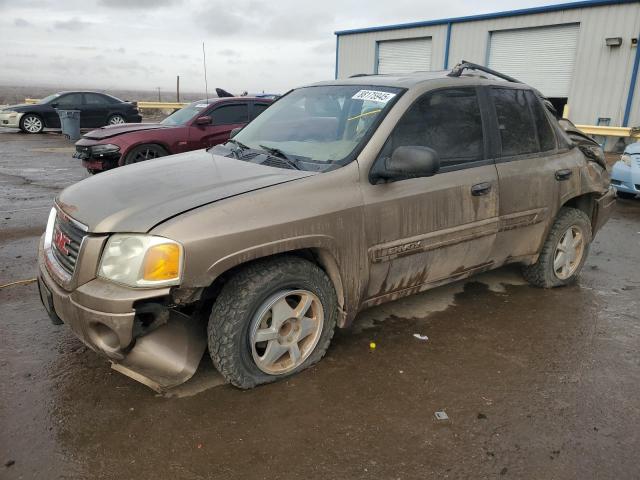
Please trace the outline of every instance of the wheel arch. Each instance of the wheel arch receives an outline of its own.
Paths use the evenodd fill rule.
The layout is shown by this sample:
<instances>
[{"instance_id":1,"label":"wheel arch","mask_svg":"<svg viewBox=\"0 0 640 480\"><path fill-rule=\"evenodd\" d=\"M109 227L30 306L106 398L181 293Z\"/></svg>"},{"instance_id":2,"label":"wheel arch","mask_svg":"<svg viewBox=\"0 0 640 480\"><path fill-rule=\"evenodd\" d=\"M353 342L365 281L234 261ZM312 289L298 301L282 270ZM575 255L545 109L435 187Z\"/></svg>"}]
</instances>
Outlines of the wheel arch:
<instances>
[{"instance_id":1,"label":"wheel arch","mask_svg":"<svg viewBox=\"0 0 640 480\"><path fill-rule=\"evenodd\" d=\"M42 122L43 124L43 128L49 128L45 116L42 112L32 111L28 111L26 112L21 112L20 111L21 115L19 122L21 126L23 121L23 120L26 116L31 115L37 116Z\"/></svg>"},{"instance_id":2,"label":"wheel arch","mask_svg":"<svg viewBox=\"0 0 640 480\"><path fill-rule=\"evenodd\" d=\"M131 151L136 148L145 145L155 145L161 147L166 151L168 155L173 155L168 145L161 141L139 141L132 144L128 145L124 151L122 151L120 158L118 161L119 166L124 166L124 161Z\"/></svg>"},{"instance_id":3,"label":"wheel arch","mask_svg":"<svg viewBox=\"0 0 640 480\"><path fill-rule=\"evenodd\" d=\"M351 298L343 280L344 276L332 241L331 237L319 236L307 237L304 242L300 239L287 239L266 245L251 248L234 253L215 262L207 271L209 286L200 291L201 299L215 298L222 287L231 276L239 270L254 262L268 258L291 256L297 256L305 259L316 265L326 273L335 289L339 310L338 327L344 327L347 322L345 311L347 310L347 303Z\"/></svg>"},{"instance_id":4,"label":"wheel arch","mask_svg":"<svg viewBox=\"0 0 640 480\"><path fill-rule=\"evenodd\" d=\"M571 198L561 205L561 208L574 208L583 212L589 217L593 228L595 218L597 199L602 195L596 192L589 192Z\"/></svg>"}]
</instances>

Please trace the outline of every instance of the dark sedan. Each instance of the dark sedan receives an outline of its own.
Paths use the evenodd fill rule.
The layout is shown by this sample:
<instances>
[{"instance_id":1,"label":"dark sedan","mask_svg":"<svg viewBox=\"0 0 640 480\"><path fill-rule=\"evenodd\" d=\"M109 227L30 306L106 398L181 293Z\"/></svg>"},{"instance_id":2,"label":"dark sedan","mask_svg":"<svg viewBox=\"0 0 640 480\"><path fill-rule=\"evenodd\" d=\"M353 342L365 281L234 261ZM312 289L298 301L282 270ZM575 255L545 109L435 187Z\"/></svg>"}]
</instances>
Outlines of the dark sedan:
<instances>
[{"instance_id":1,"label":"dark sedan","mask_svg":"<svg viewBox=\"0 0 640 480\"><path fill-rule=\"evenodd\" d=\"M251 97L224 97L212 99L196 101L175 112L158 124L145 123L137 125L118 125L108 126L88 132L76 144L75 158L81 159L86 169L92 173L159 157L210 147L227 141L232 130L243 126L262 112L272 103L271 99Z\"/></svg>"},{"instance_id":2,"label":"dark sedan","mask_svg":"<svg viewBox=\"0 0 640 480\"><path fill-rule=\"evenodd\" d=\"M140 123L142 119L135 105L106 94L94 92L77 92L62 92L50 95L34 104L24 104L6 107L0 111L0 126L14 128L18 128L27 133L41 133L45 128L60 129L60 121L57 110L80 110L81 128L93 128L110 125L129 123Z\"/></svg>"}]
</instances>

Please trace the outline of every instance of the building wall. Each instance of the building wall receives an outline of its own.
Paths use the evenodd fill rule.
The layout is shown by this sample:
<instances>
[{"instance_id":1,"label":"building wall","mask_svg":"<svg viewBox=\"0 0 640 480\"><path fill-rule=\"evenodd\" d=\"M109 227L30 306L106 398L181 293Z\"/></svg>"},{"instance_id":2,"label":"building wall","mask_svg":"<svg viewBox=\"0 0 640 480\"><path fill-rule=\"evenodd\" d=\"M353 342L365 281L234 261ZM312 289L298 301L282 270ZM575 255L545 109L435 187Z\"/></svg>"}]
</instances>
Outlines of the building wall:
<instances>
[{"instance_id":1,"label":"building wall","mask_svg":"<svg viewBox=\"0 0 640 480\"><path fill-rule=\"evenodd\" d=\"M631 47L631 39L640 37L640 2L551 12L464 22L452 24L449 58L449 68L463 59L485 65L487 61L490 31L580 22L577 56L569 96L570 119L579 124L596 124L598 117L610 117L612 125L621 125L628 96L632 69L637 47ZM422 36L432 36L432 70L444 69L447 24L433 26L351 34L339 36L338 65L337 78L346 77L355 73L373 73L376 41L397 38L408 38ZM629 120L629 126L640 126L640 82L639 78ZM604 40L608 37L623 37L622 47L615 48L607 47Z\"/></svg>"}]
</instances>

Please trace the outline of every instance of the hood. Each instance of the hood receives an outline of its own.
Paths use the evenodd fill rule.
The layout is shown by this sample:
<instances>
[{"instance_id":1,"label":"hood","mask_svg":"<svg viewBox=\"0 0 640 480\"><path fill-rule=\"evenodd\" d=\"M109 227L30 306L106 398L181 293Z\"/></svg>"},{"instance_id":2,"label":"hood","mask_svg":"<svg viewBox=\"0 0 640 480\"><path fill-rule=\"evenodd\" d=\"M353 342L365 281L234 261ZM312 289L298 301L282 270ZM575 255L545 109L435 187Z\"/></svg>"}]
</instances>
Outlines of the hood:
<instances>
[{"instance_id":1,"label":"hood","mask_svg":"<svg viewBox=\"0 0 640 480\"><path fill-rule=\"evenodd\" d=\"M5 107L2 108L1 111L11 111L22 112L29 108L31 108L34 106L31 104L16 104L18 105L13 105Z\"/></svg>"},{"instance_id":2,"label":"hood","mask_svg":"<svg viewBox=\"0 0 640 480\"><path fill-rule=\"evenodd\" d=\"M127 133L149 130L173 128L176 126L148 123L132 123L128 124L110 125L93 130L83 135L83 138L98 140L108 138Z\"/></svg>"},{"instance_id":3,"label":"hood","mask_svg":"<svg viewBox=\"0 0 640 480\"><path fill-rule=\"evenodd\" d=\"M638 142L632 143L628 145L627 146L624 151L624 153L636 155L640 154L640 141Z\"/></svg>"},{"instance_id":4,"label":"hood","mask_svg":"<svg viewBox=\"0 0 640 480\"><path fill-rule=\"evenodd\" d=\"M127 232L145 233L161 222L186 211L220 200L316 174L311 172L270 167L219 156L203 150L199 150L122 167L104 172L70 186L59 195L57 203L68 215L89 227L89 231L94 233Z\"/></svg>"}]
</instances>

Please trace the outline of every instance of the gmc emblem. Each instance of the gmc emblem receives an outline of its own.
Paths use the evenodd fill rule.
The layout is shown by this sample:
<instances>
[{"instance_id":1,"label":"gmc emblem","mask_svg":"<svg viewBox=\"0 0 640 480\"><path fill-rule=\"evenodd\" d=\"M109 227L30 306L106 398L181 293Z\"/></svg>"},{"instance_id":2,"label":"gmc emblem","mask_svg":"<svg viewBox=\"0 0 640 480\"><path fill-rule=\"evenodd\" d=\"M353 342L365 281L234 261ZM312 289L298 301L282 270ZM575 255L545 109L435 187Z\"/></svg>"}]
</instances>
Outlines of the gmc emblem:
<instances>
[{"instance_id":1,"label":"gmc emblem","mask_svg":"<svg viewBox=\"0 0 640 480\"><path fill-rule=\"evenodd\" d=\"M60 230L61 229L56 228L54 232L54 236L53 241L59 251L65 255L69 256L69 251L66 246L71 243L71 239Z\"/></svg>"}]
</instances>

